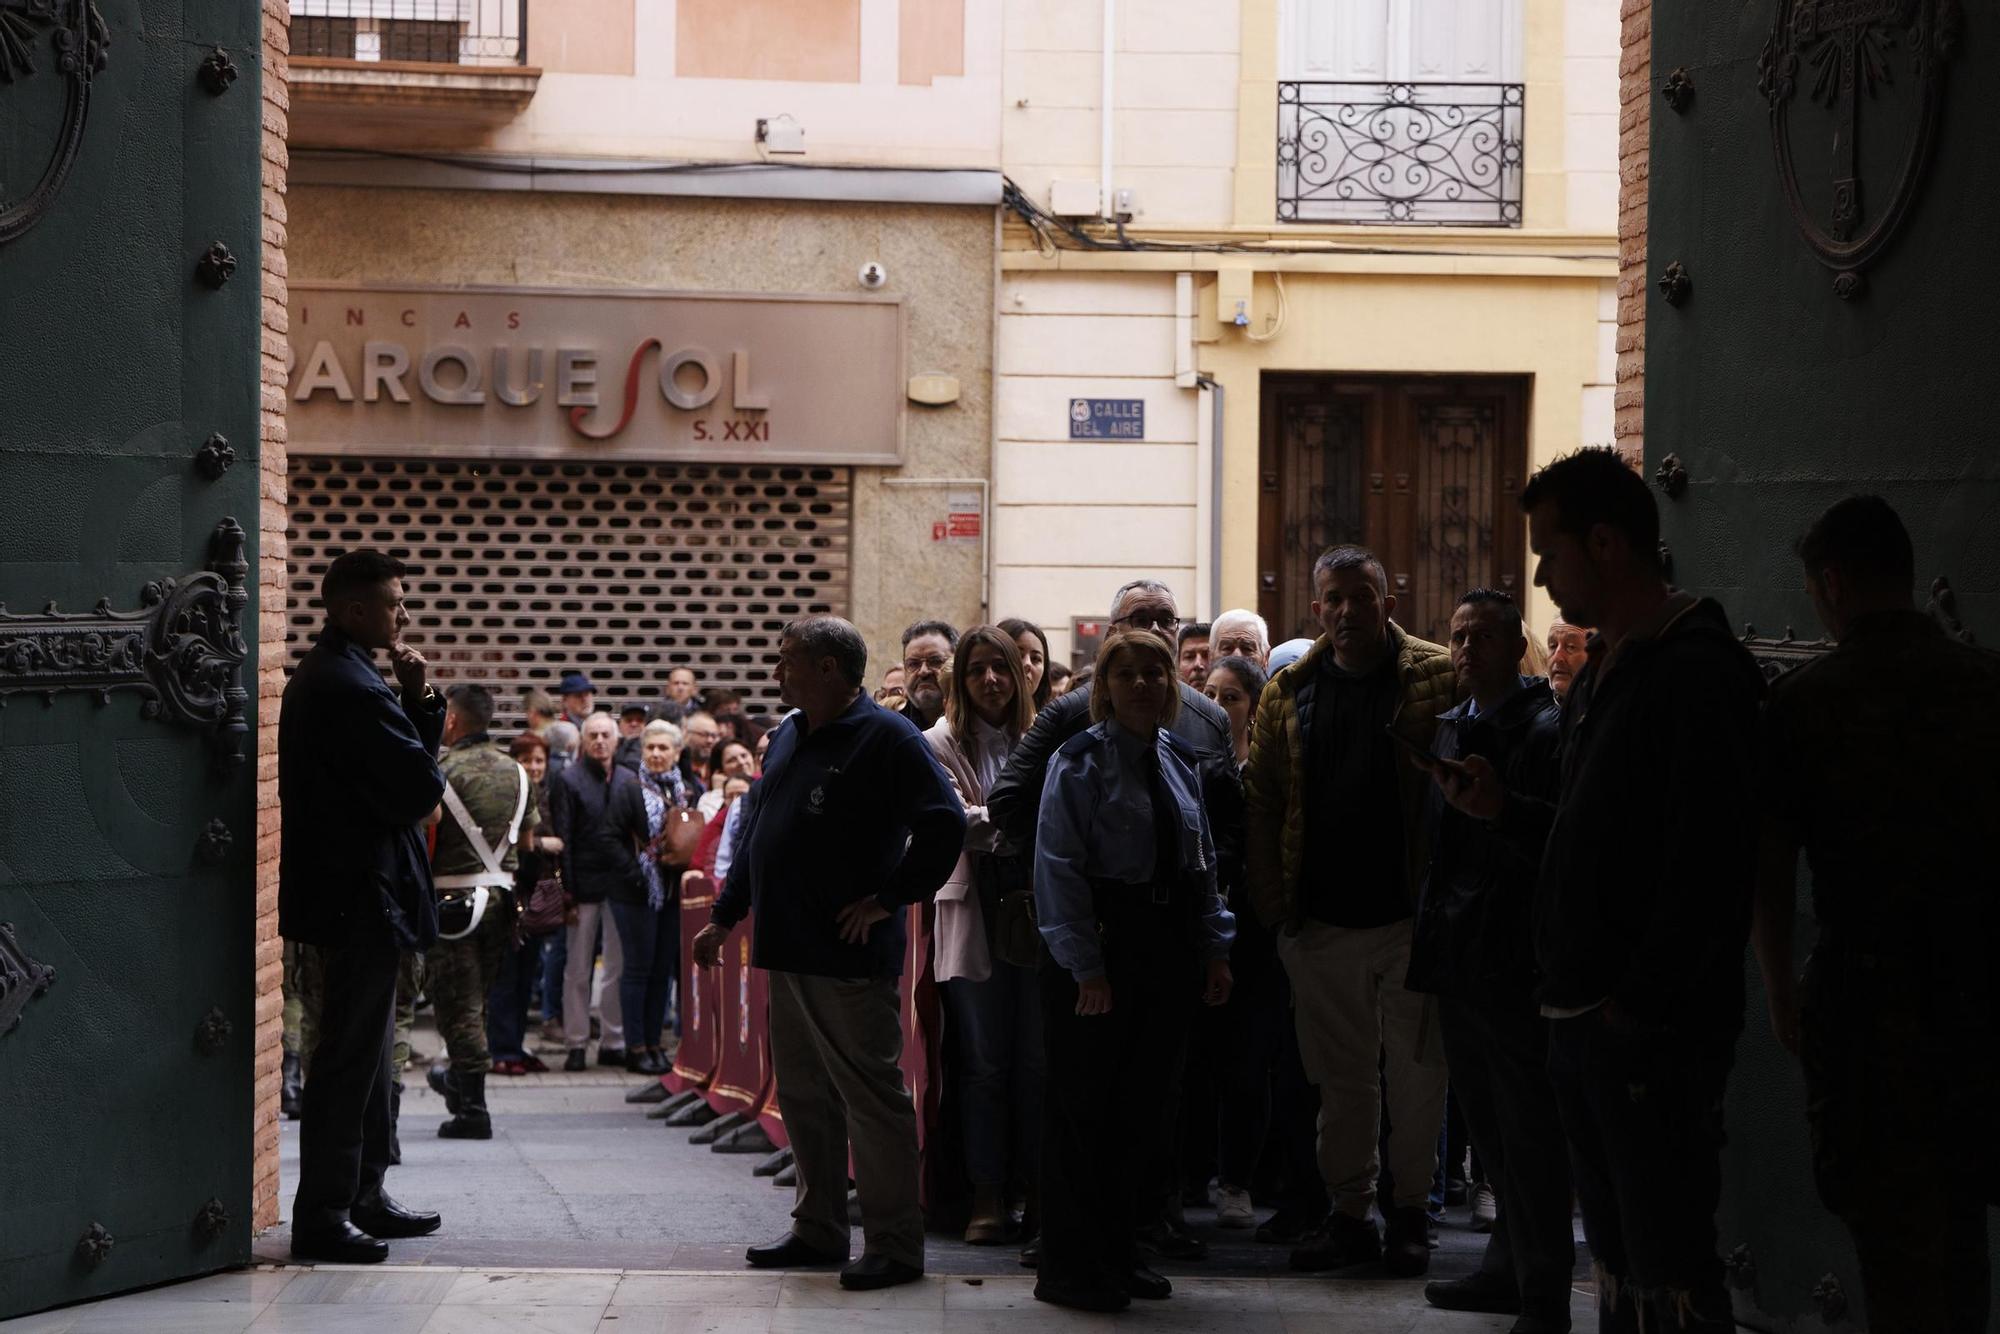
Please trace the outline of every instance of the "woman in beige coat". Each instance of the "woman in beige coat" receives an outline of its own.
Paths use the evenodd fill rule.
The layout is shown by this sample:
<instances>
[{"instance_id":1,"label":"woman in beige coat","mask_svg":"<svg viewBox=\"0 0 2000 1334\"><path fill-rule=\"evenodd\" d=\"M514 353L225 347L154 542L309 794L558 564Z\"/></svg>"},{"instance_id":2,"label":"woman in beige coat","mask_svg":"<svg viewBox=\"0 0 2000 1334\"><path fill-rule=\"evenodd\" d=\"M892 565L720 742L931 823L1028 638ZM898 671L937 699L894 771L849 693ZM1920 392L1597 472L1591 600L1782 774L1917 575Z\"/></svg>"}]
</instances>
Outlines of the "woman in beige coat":
<instances>
[{"instance_id":1,"label":"woman in beige coat","mask_svg":"<svg viewBox=\"0 0 2000 1334\"><path fill-rule=\"evenodd\" d=\"M934 960L958 1054L958 1099L974 1200L965 1240L978 1245L1004 1241L1010 1217L1009 1180L1029 1189L1036 1182L1043 1066L1034 931L1027 930L1025 948L1010 948L1007 924L1025 911L1011 895L1032 894L1031 871L986 818L985 794L1034 718L1033 698L1015 638L994 626L978 626L961 635L947 683L944 715L925 735L965 805L968 822L966 848L951 878L936 896Z\"/></svg>"}]
</instances>

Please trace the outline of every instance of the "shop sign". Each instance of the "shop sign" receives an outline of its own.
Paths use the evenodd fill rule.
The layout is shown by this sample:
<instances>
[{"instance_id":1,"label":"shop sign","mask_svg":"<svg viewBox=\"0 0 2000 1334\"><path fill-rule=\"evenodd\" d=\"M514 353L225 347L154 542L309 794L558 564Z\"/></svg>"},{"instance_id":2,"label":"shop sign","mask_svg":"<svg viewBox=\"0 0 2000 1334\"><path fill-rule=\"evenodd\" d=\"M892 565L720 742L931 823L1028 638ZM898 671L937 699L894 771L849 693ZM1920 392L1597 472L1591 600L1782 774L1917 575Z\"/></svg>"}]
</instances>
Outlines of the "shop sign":
<instances>
[{"instance_id":1,"label":"shop sign","mask_svg":"<svg viewBox=\"0 0 2000 1334\"><path fill-rule=\"evenodd\" d=\"M945 520L933 524L933 541L952 544L975 544L981 540L983 532L983 513L980 493L975 490L947 492L947 512Z\"/></svg>"},{"instance_id":2,"label":"shop sign","mask_svg":"<svg viewBox=\"0 0 2000 1334\"><path fill-rule=\"evenodd\" d=\"M290 290L288 434L294 452L437 455L490 458L586 457L793 464L901 464L904 389L902 305L895 299L864 296L771 296L477 288L346 288L295 283Z\"/></svg>"},{"instance_id":3,"label":"shop sign","mask_svg":"<svg viewBox=\"0 0 2000 1334\"><path fill-rule=\"evenodd\" d=\"M1113 399L1075 398L1070 400L1070 439L1104 439L1143 440L1145 435L1144 415L1145 404L1143 399Z\"/></svg>"}]
</instances>

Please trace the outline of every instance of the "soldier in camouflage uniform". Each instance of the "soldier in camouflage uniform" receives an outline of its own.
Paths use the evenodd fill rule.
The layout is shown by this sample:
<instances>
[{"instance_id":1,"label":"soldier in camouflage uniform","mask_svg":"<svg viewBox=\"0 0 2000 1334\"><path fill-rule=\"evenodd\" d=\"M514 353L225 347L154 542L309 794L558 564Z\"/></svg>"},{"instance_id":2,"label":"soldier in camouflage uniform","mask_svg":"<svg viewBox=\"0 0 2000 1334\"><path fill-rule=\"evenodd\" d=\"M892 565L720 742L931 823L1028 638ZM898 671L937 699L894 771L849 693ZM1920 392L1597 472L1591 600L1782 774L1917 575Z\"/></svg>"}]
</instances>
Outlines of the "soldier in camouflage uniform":
<instances>
[{"instance_id":1,"label":"soldier in camouflage uniform","mask_svg":"<svg viewBox=\"0 0 2000 1334\"><path fill-rule=\"evenodd\" d=\"M1986 1207L2000 1202L1992 1118L2000 1089L2000 1039L1995 964L2000 938L1993 821L1999 808L2000 658L1959 641L1914 607L1912 542L1894 510L1876 497L1852 497L1830 508L1799 543L1809 593L1838 647L1775 682L1766 716L1769 811L1754 935L1776 1036L1803 1059L1815 1175L1821 1198L1853 1234L1873 1334L1985 1334L1990 1300ZM1792 968L1797 854L1808 856L1818 934L1799 996Z\"/></svg>"},{"instance_id":2,"label":"soldier in camouflage uniform","mask_svg":"<svg viewBox=\"0 0 2000 1334\"><path fill-rule=\"evenodd\" d=\"M281 1111L286 1119L297 1120L300 1116L305 1056L309 1049L305 1031L305 1003L300 974L300 955L310 950L310 946L288 940L283 943L281 988L283 1000L282 1024Z\"/></svg>"},{"instance_id":3,"label":"soldier in camouflage uniform","mask_svg":"<svg viewBox=\"0 0 2000 1334\"><path fill-rule=\"evenodd\" d=\"M438 824L432 871L439 892L470 894L483 885L491 896L486 911L472 932L457 939L440 938L427 955L425 982L449 1056L449 1073L434 1069L430 1081L444 1096L453 1117L438 1128L441 1138L490 1139L493 1132L484 1090L491 1063L486 1036L486 1000L513 934L512 879L520 835L535 828L538 816L524 769L488 736L495 705L489 692L477 685L460 685L449 691L444 737L447 750L441 763L448 785L447 804ZM451 804L453 794L498 865L490 865L462 828Z\"/></svg>"}]
</instances>

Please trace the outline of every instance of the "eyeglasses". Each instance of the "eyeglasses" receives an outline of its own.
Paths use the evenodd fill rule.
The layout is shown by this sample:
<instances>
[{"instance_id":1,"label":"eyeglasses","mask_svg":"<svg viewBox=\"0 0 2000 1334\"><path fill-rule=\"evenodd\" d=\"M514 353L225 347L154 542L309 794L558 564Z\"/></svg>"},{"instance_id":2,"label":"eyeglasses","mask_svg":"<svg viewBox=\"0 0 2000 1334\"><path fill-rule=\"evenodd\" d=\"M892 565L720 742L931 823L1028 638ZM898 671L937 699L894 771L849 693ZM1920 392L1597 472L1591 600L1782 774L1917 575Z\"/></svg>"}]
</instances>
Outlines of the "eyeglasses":
<instances>
[{"instance_id":1,"label":"eyeglasses","mask_svg":"<svg viewBox=\"0 0 2000 1334\"><path fill-rule=\"evenodd\" d=\"M912 658L904 660L903 667L907 675L914 675L922 671L942 672L950 660L939 655L926 658Z\"/></svg>"},{"instance_id":2,"label":"eyeglasses","mask_svg":"<svg viewBox=\"0 0 2000 1334\"><path fill-rule=\"evenodd\" d=\"M1174 611L1161 609L1137 611L1112 622L1114 626L1127 625L1141 629L1165 631L1175 629L1179 623L1179 618Z\"/></svg>"}]
</instances>

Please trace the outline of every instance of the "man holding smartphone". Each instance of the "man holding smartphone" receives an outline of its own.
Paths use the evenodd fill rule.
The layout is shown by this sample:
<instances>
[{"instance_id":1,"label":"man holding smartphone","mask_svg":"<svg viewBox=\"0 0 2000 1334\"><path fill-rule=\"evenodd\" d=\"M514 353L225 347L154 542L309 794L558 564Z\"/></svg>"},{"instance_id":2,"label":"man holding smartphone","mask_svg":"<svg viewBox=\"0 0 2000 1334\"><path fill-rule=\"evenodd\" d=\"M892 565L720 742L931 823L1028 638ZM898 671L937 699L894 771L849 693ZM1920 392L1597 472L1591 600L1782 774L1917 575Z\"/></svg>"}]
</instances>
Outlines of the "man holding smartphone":
<instances>
[{"instance_id":1,"label":"man holding smartphone","mask_svg":"<svg viewBox=\"0 0 2000 1334\"><path fill-rule=\"evenodd\" d=\"M1259 920L1279 933L1278 952L1292 984L1299 1043L1307 1075L1321 1089L1319 1164L1335 1208L1329 1221L1292 1251L1293 1269L1333 1271L1382 1259L1395 1277L1423 1275L1429 1265L1427 1202L1448 1082L1432 1004L1407 987L1415 896L1429 855L1421 824L1430 786L1423 770L1397 750L1394 734L1428 751L1437 718L1454 700L1453 667L1445 648L1411 637L1390 619L1396 605L1380 560L1360 547L1331 548L1315 562L1313 612L1325 632L1305 656L1272 679L1257 709L1245 779L1248 808L1247 887ZM1385 1081L1390 1125L1388 1151L1395 1200L1382 1202L1387 1244L1370 1219L1380 1169L1379 1128Z\"/></svg>"}]
</instances>

